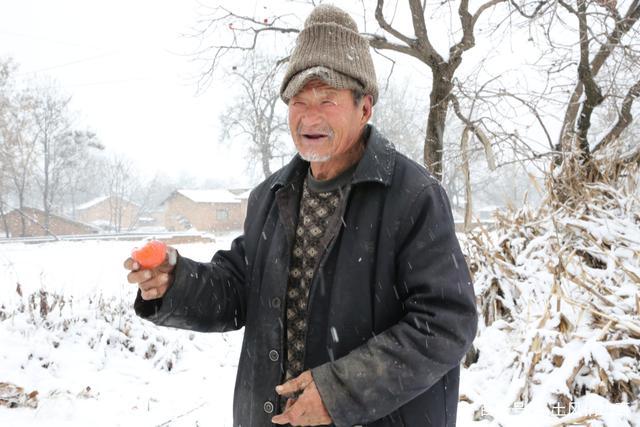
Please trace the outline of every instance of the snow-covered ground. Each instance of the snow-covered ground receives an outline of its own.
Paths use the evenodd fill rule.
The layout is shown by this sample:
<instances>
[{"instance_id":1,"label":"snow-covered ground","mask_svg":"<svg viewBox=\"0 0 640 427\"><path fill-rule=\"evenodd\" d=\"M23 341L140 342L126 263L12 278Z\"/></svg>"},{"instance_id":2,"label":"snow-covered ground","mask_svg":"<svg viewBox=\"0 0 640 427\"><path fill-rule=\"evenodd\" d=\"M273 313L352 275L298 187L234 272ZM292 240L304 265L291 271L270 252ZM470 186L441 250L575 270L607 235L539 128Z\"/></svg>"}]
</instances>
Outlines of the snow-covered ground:
<instances>
[{"instance_id":1,"label":"snow-covered ground","mask_svg":"<svg viewBox=\"0 0 640 427\"><path fill-rule=\"evenodd\" d=\"M232 397L242 332L222 334L202 334L157 327L136 317L132 308L136 288L128 283L122 263L136 242L86 241L37 244L0 244L0 383L10 383L24 388L26 393L37 391L38 408L8 408L0 405L0 426L147 426L168 425L231 426ZM198 260L210 260L212 244L175 245L185 255ZM228 247L231 237L223 235L214 246Z\"/></svg>"},{"instance_id":2,"label":"snow-covered ground","mask_svg":"<svg viewBox=\"0 0 640 427\"><path fill-rule=\"evenodd\" d=\"M24 395L37 390L37 407L10 408L0 405L0 426L231 426L232 397L242 332L223 334L202 334L157 327L136 317L131 306L136 288L127 283L122 263L136 242L100 241L33 243L0 243L0 384L9 383L24 388ZM480 335L475 345L482 351L479 361L462 372L458 426L546 426L559 419L544 404L528 406L524 409L510 406L515 391L521 384L513 384L514 355L519 347L530 345L526 331L513 334L506 322L498 320ZM624 404L613 405L593 393L578 401L577 411L604 413L600 418L608 426L640 425L636 412ZM228 248L233 235L217 237L216 243L199 243L175 245L182 254L197 260L209 260L215 248Z\"/></svg>"}]
</instances>

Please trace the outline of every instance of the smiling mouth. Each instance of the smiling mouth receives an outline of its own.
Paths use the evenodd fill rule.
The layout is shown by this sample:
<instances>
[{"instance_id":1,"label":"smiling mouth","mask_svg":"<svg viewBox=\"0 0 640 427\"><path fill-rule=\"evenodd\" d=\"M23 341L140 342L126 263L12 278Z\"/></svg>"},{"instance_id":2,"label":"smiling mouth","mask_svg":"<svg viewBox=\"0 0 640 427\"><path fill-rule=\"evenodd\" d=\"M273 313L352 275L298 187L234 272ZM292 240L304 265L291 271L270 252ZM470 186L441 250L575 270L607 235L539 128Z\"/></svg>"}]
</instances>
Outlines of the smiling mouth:
<instances>
[{"instance_id":1,"label":"smiling mouth","mask_svg":"<svg viewBox=\"0 0 640 427\"><path fill-rule=\"evenodd\" d=\"M324 138L328 137L328 134L318 133L304 133L303 132L302 137L309 140L320 140Z\"/></svg>"}]
</instances>

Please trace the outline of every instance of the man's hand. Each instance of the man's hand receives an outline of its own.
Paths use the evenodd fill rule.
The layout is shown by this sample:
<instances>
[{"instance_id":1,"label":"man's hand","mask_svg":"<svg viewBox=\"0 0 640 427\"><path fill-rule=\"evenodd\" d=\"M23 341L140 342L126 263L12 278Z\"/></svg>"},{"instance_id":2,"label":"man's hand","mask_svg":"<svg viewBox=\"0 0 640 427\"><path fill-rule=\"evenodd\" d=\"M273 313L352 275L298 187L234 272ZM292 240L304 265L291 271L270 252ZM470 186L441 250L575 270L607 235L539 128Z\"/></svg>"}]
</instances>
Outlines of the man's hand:
<instances>
[{"instance_id":1,"label":"man's hand","mask_svg":"<svg viewBox=\"0 0 640 427\"><path fill-rule=\"evenodd\" d=\"M310 371L305 371L299 376L290 380L283 384L276 387L276 391L279 395L289 397L285 409L283 413L272 418L272 422L276 424L285 424L289 423L293 426L307 426L328 425L332 423L332 419L323 403ZM297 399L292 398L300 392L302 392Z\"/></svg>"},{"instance_id":2,"label":"man's hand","mask_svg":"<svg viewBox=\"0 0 640 427\"><path fill-rule=\"evenodd\" d=\"M166 293L173 280L173 272L177 259L177 252L174 248L167 246L167 253L164 262L154 269L140 269L140 265L130 257L124 263L124 268L130 271L127 276L128 283L137 284L141 292L141 296L143 300L148 300L160 298Z\"/></svg>"}]
</instances>

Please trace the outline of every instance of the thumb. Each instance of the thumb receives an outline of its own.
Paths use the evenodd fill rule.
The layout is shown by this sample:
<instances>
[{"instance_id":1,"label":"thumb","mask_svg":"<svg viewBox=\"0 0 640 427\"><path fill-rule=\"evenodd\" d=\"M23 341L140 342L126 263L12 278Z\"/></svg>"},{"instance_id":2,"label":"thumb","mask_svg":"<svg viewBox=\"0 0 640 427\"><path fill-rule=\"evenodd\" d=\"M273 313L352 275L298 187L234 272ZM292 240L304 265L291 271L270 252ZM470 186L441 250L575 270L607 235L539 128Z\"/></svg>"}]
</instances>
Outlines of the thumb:
<instances>
[{"instance_id":1,"label":"thumb","mask_svg":"<svg viewBox=\"0 0 640 427\"><path fill-rule=\"evenodd\" d=\"M165 258L162 264L155 268L160 272L165 273L171 273L175 267L176 263L177 263L178 253L176 249L167 245Z\"/></svg>"}]
</instances>

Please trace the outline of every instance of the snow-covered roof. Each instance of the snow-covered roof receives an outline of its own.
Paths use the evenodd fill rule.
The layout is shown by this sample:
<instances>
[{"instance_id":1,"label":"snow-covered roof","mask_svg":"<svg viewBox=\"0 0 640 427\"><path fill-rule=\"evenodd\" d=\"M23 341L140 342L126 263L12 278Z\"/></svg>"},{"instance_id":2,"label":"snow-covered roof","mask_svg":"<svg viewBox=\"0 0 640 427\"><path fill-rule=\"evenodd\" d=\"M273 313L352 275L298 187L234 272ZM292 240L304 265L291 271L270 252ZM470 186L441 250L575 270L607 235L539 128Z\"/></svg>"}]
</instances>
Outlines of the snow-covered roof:
<instances>
[{"instance_id":1,"label":"snow-covered roof","mask_svg":"<svg viewBox=\"0 0 640 427\"><path fill-rule=\"evenodd\" d=\"M229 191L225 189L201 190L188 190L182 189L176 192L198 203L240 203L240 198Z\"/></svg>"},{"instance_id":2,"label":"snow-covered roof","mask_svg":"<svg viewBox=\"0 0 640 427\"><path fill-rule=\"evenodd\" d=\"M86 209L98 204L105 200L106 200L110 197L108 196L103 196L96 198L77 206L76 205L76 210L81 210Z\"/></svg>"},{"instance_id":3,"label":"snow-covered roof","mask_svg":"<svg viewBox=\"0 0 640 427\"><path fill-rule=\"evenodd\" d=\"M92 207L99 204L106 200L107 200L111 197L118 198L124 202L137 206L137 204L125 198L121 198L114 196L101 196L77 206L76 205L76 210L84 210Z\"/></svg>"}]
</instances>

